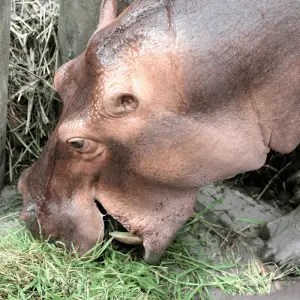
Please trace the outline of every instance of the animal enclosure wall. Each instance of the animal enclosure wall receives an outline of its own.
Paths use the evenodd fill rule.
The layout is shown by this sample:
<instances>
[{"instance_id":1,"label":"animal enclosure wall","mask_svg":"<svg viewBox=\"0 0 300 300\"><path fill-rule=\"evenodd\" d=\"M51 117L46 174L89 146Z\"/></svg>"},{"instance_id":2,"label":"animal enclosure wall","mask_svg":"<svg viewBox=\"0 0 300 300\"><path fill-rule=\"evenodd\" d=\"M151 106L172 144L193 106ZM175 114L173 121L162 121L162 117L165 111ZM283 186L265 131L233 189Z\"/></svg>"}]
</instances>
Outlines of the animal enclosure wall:
<instances>
[{"instance_id":1,"label":"animal enclosure wall","mask_svg":"<svg viewBox=\"0 0 300 300\"><path fill-rule=\"evenodd\" d=\"M11 0L0 0L0 190L3 183L4 172L5 158L5 141L7 118L7 101L8 79L8 73L9 51L9 44L10 22L10 18Z\"/></svg>"},{"instance_id":2,"label":"animal enclosure wall","mask_svg":"<svg viewBox=\"0 0 300 300\"><path fill-rule=\"evenodd\" d=\"M64 63L77 56L83 52L90 38L97 27L99 16L101 0L91 0L87 1L77 0L60 0L60 7L59 31L58 35L60 48L60 64ZM133 2L133 0L118 0L118 13L122 12L127 6Z\"/></svg>"}]
</instances>

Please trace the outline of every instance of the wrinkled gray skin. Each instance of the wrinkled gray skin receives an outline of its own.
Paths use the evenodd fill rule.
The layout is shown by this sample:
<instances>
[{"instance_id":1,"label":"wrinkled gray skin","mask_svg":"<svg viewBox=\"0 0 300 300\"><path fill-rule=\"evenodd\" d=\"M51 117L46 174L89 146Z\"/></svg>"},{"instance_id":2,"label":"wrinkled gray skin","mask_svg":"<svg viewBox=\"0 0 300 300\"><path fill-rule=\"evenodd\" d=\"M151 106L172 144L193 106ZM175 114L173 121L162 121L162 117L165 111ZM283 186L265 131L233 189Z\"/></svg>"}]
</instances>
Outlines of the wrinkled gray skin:
<instances>
[{"instance_id":1,"label":"wrinkled gray skin","mask_svg":"<svg viewBox=\"0 0 300 300\"><path fill-rule=\"evenodd\" d=\"M293 151L300 142L300 1L210 0L173 0L137 0L120 18L114 19L111 13L115 8L105 10L98 30L91 39L85 52L77 58L61 67L55 77L55 86L64 102L64 111L40 158L20 179L19 186L24 198L23 219L28 222L32 231L38 233L38 218L44 236L63 241L68 246L72 243L84 253L102 239L104 227L102 217L94 203L94 198L131 233L141 237L145 251L144 259L150 263L155 263L172 240L176 232L192 214L198 186L231 177L239 173L259 168L263 165L270 149L285 153ZM298 210L281 221L277 221L264 257L272 256L275 260L298 262L300 255L300 217Z\"/></svg>"}]
</instances>

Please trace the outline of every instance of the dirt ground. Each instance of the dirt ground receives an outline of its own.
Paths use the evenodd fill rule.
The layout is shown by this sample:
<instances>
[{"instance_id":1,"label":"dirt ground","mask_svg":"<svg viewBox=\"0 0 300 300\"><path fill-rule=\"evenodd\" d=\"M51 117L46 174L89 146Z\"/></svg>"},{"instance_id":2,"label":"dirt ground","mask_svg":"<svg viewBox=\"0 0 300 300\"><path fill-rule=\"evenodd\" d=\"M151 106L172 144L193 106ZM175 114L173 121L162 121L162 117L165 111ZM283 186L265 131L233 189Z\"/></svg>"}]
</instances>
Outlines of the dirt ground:
<instances>
[{"instance_id":1,"label":"dirt ground","mask_svg":"<svg viewBox=\"0 0 300 300\"><path fill-rule=\"evenodd\" d=\"M274 206L286 211L290 211L296 208L300 202L300 146L290 154L284 155L271 151L264 166L258 170L237 175L236 177L226 181L227 184L245 193L258 201L262 200Z\"/></svg>"}]
</instances>

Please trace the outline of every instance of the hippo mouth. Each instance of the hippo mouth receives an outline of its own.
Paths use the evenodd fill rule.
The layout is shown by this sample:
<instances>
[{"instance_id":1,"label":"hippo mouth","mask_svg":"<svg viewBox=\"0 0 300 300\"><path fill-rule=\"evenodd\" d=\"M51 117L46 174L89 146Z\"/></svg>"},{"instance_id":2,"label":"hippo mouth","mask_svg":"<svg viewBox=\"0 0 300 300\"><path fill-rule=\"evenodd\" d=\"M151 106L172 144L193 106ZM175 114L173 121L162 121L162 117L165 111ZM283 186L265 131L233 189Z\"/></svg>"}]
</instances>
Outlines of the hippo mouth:
<instances>
[{"instance_id":1,"label":"hippo mouth","mask_svg":"<svg viewBox=\"0 0 300 300\"><path fill-rule=\"evenodd\" d=\"M50 242L59 242L61 243L56 243L59 247L62 243L70 249L74 247L74 240L76 245L79 245L81 241L83 245L87 242L84 240L90 238L79 233L80 239L74 237L66 224L71 222L64 222L63 226L61 221L56 227L61 229L58 235L56 228L52 228L52 230L47 227L49 223L53 224L52 218L46 220L46 228L43 228L41 233L41 227L38 221L37 205L32 199L31 197L28 197L27 203L20 215L20 219L25 222L27 229L36 237L43 237ZM113 238L114 241L117 241L118 247L121 251L129 247L124 245L129 245L130 247L139 246L143 244L142 238L127 231L123 225L111 215L107 213L106 209L103 206L97 199L94 199L94 209L96 206L98 214L97 217L100 221L100 230L97 234L97 240L94 239L95 243L88 242L88 246L83 246L83 252L78 246L79 254L82 255L96 245L108 238Z\"/></svg>"},{"instance_id":2,"label":"hippo mouth","mask_svg":"<svg viewBox=\"0 0 300 300\"><path fill-rule=\"evenodd\" d=\"M111 215L107 213L106 209L103 206L97 199L93 199L100 213L102 214L104 222L104 226L105 236L107 236L111 237L115 240L124 245L136 246L144 244L142 238L135 234L130 233L122 224Z\"/></svg>"}]
</instances>

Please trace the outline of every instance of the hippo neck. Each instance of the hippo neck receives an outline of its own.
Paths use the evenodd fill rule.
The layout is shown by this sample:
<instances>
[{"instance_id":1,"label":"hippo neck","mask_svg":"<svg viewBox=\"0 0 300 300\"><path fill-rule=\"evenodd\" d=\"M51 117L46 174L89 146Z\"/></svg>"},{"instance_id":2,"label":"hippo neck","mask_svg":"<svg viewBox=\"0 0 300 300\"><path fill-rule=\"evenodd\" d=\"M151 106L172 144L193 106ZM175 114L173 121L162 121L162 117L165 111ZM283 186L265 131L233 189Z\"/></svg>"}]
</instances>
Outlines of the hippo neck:
<instances>
[{"instance_id":1,"label":"hippo neck","mask_svg":"<svg viewBox=\"0 0 300 300\"><path fill-rule=\"evenodd\" d=\"M300 5L298 1L288 0L290 6L285 5L285 14L282 14L282 2L278 0L267 3L260 1L249 1L242 4L238 1L228 1L206 1L205 6L203 1L173 1L171 24L176 30L176 45L179 49L178 53L183 80L186 91L187 103L192 103L190 109L194 111L200 119L218 119L225 115L230 119L242 114L249 115L245 107L249 107L254 111L260 126L265 145L282 153L287 153L293 150L300 142L300 128L299 124L300 106L300 30L299 17Z\"/></svg>"}]
</instances>

